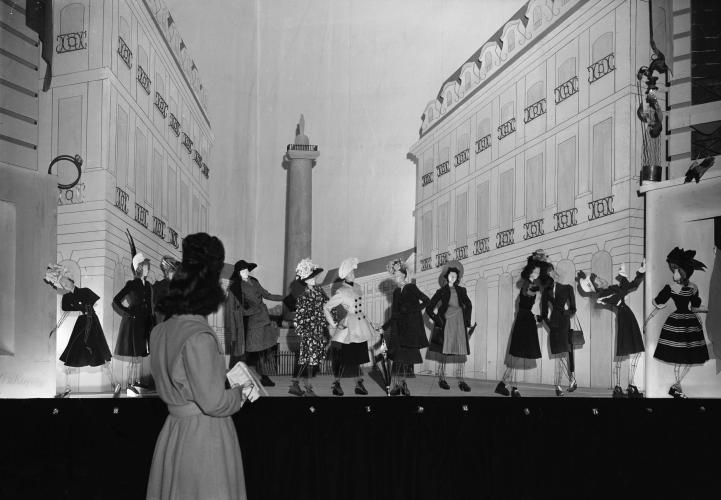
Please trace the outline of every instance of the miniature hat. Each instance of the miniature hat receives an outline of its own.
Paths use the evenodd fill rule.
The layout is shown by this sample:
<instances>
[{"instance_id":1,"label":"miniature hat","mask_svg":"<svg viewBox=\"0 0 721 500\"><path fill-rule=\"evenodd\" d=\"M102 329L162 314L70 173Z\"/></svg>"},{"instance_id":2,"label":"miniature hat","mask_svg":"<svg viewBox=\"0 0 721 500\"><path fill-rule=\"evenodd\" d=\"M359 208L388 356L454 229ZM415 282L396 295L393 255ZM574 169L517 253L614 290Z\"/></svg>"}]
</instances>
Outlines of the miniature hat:
<instances>
[{"instance_id":1,"label":"miniature hat","mask_svg":"<svg viewBox=\"0 0 721 500\"><path fill-rule=\"evenodd\" d=\"M408 269L406 264L399 258L398 258L391 261L390 260L386 266L386 269L389 274L394 275L398 271L406 271L406 274L408 274Z\"/></svg>"},{"instance_id":2,"label":"miniature hat","mask_svg":"<svg viewBox=\"0 0 721 500\"><path fill-rule=\"evenodd\" d=\"M351 271L357 269L359 260L355 257L351 257L344 260L340 265L338 271L338 275L340 279L345 279Z\"/></svg>"},{"instance_id":3,"label":"miniature hat","mask_svg":"<svg viewBox=\"0 0 721 500\"><path fill-rule=\"evenodd\" d=\"M174 271L178 268L179 263L175 258L169 255L164 255L160 262L160 267L163 272L169 272Z\"/></svg>"},{"instance_id":4,"label":"miniature hat","mask_svg":"<svg viewBox=\"0 0 721 500\"><path fill-rule=\"evenodd\" d=\"M296 275L299 280L305 281L321 273L323 269L317 266L312 262L310 258L304 258L297 264L296 269Z\"/></svg>"},{"instance_id":5,"label":"miniature hat","mask_svg":"<svg viewBox=\"0 0 721 500\"><path fill-rule=\"evenodd\" d=\"M460 283L464 273L464 267L458 260L453 260L448 262L443 266L441 274L441 282L447 283L446 276L450 269L455 269L458 271L458 275L457 282Z\"/></svg>"},{"instance_id":6,"label":"miniature hat","mask_svg":"<svg viewBox=\"0 0 721 500\"><path fill-rule=\"evenodd\" d=\"M43 280L50 285L55 289L63 288L61 280L66 278L71 280L71 281L75 282L71 273L66 267L56 264L48 264L45 275Z\"/></svg>"},{"instance_id":7,"label":"miniature hat","mask_svg":"<svg viewBox=\"0 0 721 500\"><path fill-rule=\"evenodd\" d=\"M241 259L235 264L234 268L238 273L243 270L246 269L249 271L251 271L257 267L257 263L251 263Z\"/></svg>"},{"instance_id":8,"label":"miniature hat","mask_svg":"<svg viewBox=\"0 0 721 500\"><path fill-rule=\"evenodd\" d=\"M580 286L583 291L587 293L595 293L596 291L594 284L593 286L592 278L593 274L591 277L586 276L586 274L582 271L577 272L577 277Z\"/></svg>"},{"instance_id":9,"label":"miniature hat","mask_svg":"<svg viewBox=\"0 0 721 500\"><path fill-rule=\"evenodd\" d=\"M143 252L138 252L133 256L132 261L132 266L134 271L137 271L138 267L144 263L147 262L149 263L150 261L147 257L146 259L142 253Z\"/></svg>"},{"instance_id":10,"label":"miniature hat","mask_svg":"<svg viewBox=\"0 0 721 500\"><path fill-rule=\"evenodd\" d=\"M687 276L690 276L694 270L705 270L706 265L694 259L696 251L692 250L688 250L684 251L682 248L676 247L668 254L666 261L670 264L675 264L682 268L686 272Z\"/></svg>"}]
</instances>

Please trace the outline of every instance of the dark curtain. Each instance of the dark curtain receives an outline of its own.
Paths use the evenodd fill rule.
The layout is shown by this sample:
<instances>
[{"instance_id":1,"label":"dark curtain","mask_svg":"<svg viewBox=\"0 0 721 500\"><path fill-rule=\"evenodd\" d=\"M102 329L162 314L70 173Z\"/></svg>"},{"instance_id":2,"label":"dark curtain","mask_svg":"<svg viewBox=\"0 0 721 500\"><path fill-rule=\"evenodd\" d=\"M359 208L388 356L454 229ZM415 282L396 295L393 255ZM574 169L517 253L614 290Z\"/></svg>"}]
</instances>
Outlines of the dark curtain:
<instances>
[{"instance_id":1,"label":"dark curtain","mask_svg":"<svg viewBox=\"0 0 721 500\"><path fill-rule=\"evenodd\" d=\"M52 74L53 34L53 17L52 0L26 0L26 26L37 33L42 46L42 58L46 63L46 72L43 85L43 91L47 91L50 86Z\"/></svg>"}]
</instances>

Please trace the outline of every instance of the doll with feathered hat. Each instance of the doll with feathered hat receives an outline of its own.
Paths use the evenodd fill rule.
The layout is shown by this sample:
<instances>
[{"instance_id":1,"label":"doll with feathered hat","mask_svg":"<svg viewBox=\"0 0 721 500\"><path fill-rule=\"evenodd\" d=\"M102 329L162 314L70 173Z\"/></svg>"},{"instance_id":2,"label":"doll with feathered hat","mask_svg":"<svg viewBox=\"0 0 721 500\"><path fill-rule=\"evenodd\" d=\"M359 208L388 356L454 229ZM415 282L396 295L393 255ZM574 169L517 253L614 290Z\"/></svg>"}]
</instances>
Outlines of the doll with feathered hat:
<instances>
[{"instance_id":1,"label":"doll with feathered hat","mask_svg":"<svg viewBox=\"0 0 721 500\"><path fill-rule=\"evenodd\" d=\"M595 295L597 304L613 308L616 313L617 326L616 331L616 345L614 369L615 386L612 394L614 398L628 397L633 398L643 397L634 383L635 374L641 354L645 351L643 338L636 318L630 307L625 302L625 296L639 287L645 275L645 259L633 279L629 282L624 265L620 266L616 279L618 284L611 284L593 272L588 276L582 271L578 272L577 277L580 287L586 294ZM625 395L621 386L621 373L622 359L627 357L631 360L627 390Z\"/></svg>"},{"instance_id":2,"label":"doll with feathered hat","mask_svg":"<svg viewBox=\"0 0 721 500\"><path fill-rule=\"evenodd\" d=\"M128 395L139 395L139 388L148 388L141 381L141 358L148 356L148 344L151 331L155 323L153 316L152 297L152 288L148 278L150 267L150 260L144 256L142 252L137 251L131 233L126 230L132 257L132 269L134 278L126 282L122 289L113 297L113 305L115 309L122 317L115 348L115 355L130 358L130 366L126 380Z\"/></svg>"},{"instance_id":3,"label":"doll with feathered hat","mask_svg":"<svg viewBox=\"0 0 721 500\"><path fill-rule=\"evenodd\" d=\"M292 377L289 393L299 396L316 396L309 379L313 376L313 372L325 358L326 348L329 343L329 334L323 307L328 300L328 297L321 287L316 285L316 277L324 270L312 262L310 258L304 258L296 265L296 280L304 285L304 292L297 297L295 306L294 325L296 334L300 337L300 351L298 357L298 370L296 376ZM299 378L304 378L304 389L300 389Z\"/></svg>"},{"instance_id":4,"label":"doll with feathered hat","mask_svg":"<svg viewBox=\"0 0 721 500\"><path fill-rule=\"evenodd\" d=\"M669 300L673 301L676 309L668 316L662 328L654 354L656 359L673 364L675 381L668 391L673 398L686 398L681 385L683 379L688 373L692 365L702 364L710 359L701 322L692 308L698 308L701 304L697 286L689 280L695 270L705 270L705 265L695 259L695 251L675 247L668 255L666 259L673 276L673 285L667 284L653 300L654 311L650 314L645 323L661 309L666 307Z\"/></svg>"}]
</instances>

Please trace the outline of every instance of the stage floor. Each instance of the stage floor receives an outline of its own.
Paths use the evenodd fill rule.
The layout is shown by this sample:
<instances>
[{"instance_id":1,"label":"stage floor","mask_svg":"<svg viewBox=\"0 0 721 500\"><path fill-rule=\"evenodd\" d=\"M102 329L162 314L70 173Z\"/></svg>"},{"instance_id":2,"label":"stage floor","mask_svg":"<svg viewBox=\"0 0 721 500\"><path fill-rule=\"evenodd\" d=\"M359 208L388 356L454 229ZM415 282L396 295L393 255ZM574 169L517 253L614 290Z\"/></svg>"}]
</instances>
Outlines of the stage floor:
<instances>
[{"instance_id":1,"label":"stage floor","mask_svg":"<svg viewBox=\"0 0 721 500\"><path fill-rule=\"evenodd\" d=\"M462 392L458 387L458 379L451 377L446 378L451 390L445 390L440 388L436 377L429 375L417 375L407 378L407 385L413 397L483 397L506 398L493 392L498 382L493 381L466 379L466 383L470 386L472 392ZM380 397L387 396L384 388L374 372L364 372L364 384L369 394L366 396L354 394L355 380L348 378L342 379L341 385L344 392L343 398L357 398ZM518 383L516 385L523 397L544 398L558 398L555 393L555 387L551 385ZM611 398L612 389L606 389L579 387L572 393L567 392L567 386L563 384L564 398ZM278 397L299 398L288 392L291 376L274 376L270 378L276 383L275 387L265 387L269 397ZM319 375L311 379L311 386L318 397L339 398L331 393L331 385L334 379L331 375ZM73 392L67 397L74 398L100 398L113 397L111 392ZM123 391L120 398L143 397L157 397L157 392L150 390L142 390L140 397ZM300 386L304 387L302 379Z\"/></svg>"}]
</instances>

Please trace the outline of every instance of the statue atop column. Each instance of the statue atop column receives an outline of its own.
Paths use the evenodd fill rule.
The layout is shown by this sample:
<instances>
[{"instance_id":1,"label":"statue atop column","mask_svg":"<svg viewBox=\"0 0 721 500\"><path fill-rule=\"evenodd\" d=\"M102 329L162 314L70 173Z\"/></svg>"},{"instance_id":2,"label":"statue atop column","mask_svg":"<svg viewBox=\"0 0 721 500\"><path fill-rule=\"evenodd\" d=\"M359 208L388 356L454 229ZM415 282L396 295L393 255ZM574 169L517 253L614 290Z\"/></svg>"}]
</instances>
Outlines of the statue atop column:
<instances>
[{"instance_id":1,"label":"statue atop column","mask_svg":"<svg viewBox=\"0 0 721 500\"><path fill-rule=\"evenodd\" d=\"M309 138L305 135L304 130L305 126L305 122L303 114L301 114L299 122L296 129L295 145L309 145Z\"/></svg>"}]
</instances>

